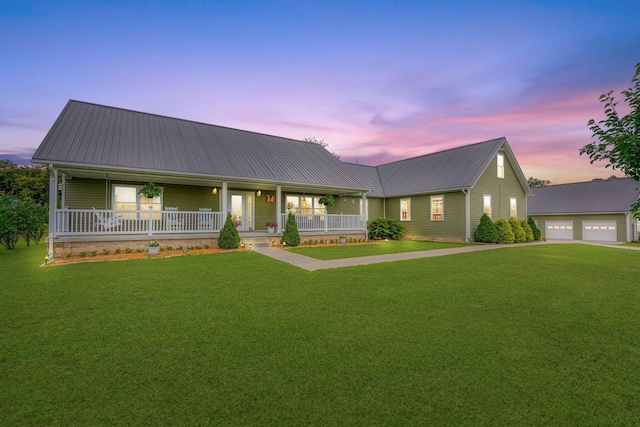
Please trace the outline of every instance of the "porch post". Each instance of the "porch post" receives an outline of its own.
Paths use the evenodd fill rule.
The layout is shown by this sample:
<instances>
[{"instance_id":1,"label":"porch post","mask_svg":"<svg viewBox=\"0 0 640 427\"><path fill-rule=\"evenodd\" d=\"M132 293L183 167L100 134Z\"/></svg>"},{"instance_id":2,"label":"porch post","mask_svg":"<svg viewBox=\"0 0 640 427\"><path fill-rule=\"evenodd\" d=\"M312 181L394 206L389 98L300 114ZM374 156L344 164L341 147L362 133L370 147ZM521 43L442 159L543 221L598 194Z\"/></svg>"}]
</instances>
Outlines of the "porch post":
<instances>
[{"instance_id":1,"label":"porch post","mask_svg":"<svg viewBox=\"0 0 640 427\"><path fill-rule=\"evenodd\" d=\"M465 195L465 243L468 244L470 243L470 188L465 191L464 189L462 190Z\"/></svg>"},{"instance_id":2,"label":"porch post","mask_svg":"<svg viewBox=\"0 0 640 427\"><path fill-rule=\"evenodd\" d=\"M281 199L282 195L281 186L277 186L276 189L276 209L277 221L278 227L277 225L277 230L279 233L282 232L283 226L282 228L281 207Z\"/></svg>"},{"instance_id":3,"label":"porch post","mask_svg":"<svg viewBox=\"0 0 640 427\"><path fill-rule=\"evenodd\" d=\"M227 215L228 209L228 193L227 195L228 183L225 181L223 181L222 186L221 202L222 214L223 214L222 223L224 224Z\"/></svg>"},{"instance_id":4,"label":"porch post","mask_svg":"<svg viewBox=\"0 0 640 427\"><path fill-rule=\"evenodd\" d=\"M56 222L57 200L57 182L58 180L57 169L54 169L53 165L49 164L50 175L49 180L49 225L48 248L48 253L49 259L53 259L54 251L54 238L56 234Z\"/></svg>"},{"instance_id":5,"label":"porch post","mask_svg":"<svg viewBox=\"0 0 640 427\"><path fill-rule=\"evenodd\" d=\"M363 192L362 198L362 202L361 215L363 222L363 228L366 232L367 231L368 211L368 203L367 194Z\"/></svg>"},{"instance_id":6,"label":"porch post","mask_svg":"<svg viewBox=\"0 0 640 427\"><path fill-rule=\"evenodd\" d=\"M64 207L66 204L66 175L63 173L62 172L61 179L61 188L62 186L61 193L61 208L65 208Z\"/></svg>"}]
</instances>

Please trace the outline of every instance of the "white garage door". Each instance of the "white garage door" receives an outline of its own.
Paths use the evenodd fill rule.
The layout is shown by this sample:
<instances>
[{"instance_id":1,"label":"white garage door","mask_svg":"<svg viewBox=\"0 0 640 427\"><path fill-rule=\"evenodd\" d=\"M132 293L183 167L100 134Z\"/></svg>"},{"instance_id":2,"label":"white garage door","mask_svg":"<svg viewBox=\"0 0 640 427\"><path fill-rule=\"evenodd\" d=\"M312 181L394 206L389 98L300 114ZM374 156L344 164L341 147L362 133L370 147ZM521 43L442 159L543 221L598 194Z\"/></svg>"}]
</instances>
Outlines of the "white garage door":
<instances>
[{"instance_id":1,"label":"white garage door","mask_svg":"<svg viewBox=\"0 0 640 427\"><path fill-rule=\"evenodd\" d=\"M558 239L573 240L573 221L569 220L569 221L545 221L546 233L546 238L551 239Z\"/></svg>"},{"instance_id":2,"label":"white garage door","mask_svg":"<svg viewBox=\"0 0 640 427\"><path fill-rule=\"evenodd\" d=\"M582 221L583 231L583 240L605 241L614 242L617 240L617 224L615 220L609 221Z\"/></svg>"}]
</instances>

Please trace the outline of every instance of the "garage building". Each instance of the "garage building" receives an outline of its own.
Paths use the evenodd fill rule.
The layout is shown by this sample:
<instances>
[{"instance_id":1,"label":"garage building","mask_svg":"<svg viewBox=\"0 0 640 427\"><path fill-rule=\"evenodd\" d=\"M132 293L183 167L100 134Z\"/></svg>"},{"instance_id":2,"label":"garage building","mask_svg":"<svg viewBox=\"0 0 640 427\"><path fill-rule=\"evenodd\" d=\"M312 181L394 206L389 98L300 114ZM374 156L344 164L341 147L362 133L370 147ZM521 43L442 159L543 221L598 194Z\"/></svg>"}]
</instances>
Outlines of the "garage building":
<instances>
[{"instance_id":1,"label":"garage building","mask_svg":"<svg viewBox=\"0 0 640 427\"><path fill-rule=\"evenodd\" d=\"M627 178L600 180L535 188L531 188L534 197L528 197L527 215L532 216L544 236L548 239L581 240L613 242L630 242L638 239L638 222L630 212L630 208L640 195L640 182Z\"/></svg>"}]
</instances>

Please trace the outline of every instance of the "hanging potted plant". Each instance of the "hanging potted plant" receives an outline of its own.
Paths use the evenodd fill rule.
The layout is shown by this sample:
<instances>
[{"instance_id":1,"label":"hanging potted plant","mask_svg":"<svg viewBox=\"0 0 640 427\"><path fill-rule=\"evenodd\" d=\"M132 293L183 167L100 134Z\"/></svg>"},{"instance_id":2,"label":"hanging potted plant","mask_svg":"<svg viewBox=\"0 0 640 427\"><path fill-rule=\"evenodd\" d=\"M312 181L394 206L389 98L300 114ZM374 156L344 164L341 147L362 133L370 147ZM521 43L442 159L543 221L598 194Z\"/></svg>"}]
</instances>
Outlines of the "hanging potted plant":
<instances>
[{"instance_id":1,"label":"hanging potted plant","mask_svg":"<svg viewBox=\"0 0 640 427\"><path fill-rule=\"evenodd\" d=\"M165 188L161 186L151 182L141 187L139 191L140 195L141 195L150 199L157 197L160 197L163 193L164 189Z\"/></svg>"},{"instance_id":2,"label":"hanging potted plant","mask_svg":"<svg viewBox=\"0 0 640 427\"><path fill-rule=\"evenodd\" d=\"M321 197L320 196L319 203L329 207L333 207L335 204L335 200L333 196L331 195L325 195Z\"/></svg>"}]
</instances>

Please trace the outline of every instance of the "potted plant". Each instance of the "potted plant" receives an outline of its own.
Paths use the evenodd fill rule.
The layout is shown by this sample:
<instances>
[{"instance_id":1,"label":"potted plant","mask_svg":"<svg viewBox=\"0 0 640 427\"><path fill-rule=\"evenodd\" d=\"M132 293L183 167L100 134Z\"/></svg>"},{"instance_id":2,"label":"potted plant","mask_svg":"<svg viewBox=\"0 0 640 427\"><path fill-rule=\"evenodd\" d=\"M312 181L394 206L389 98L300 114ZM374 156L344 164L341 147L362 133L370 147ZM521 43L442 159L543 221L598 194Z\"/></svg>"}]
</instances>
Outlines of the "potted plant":
<instances>
[{"instance_id":1,"label":"potted plant","mask_svg":"<svg viewBox=\"0 0 640 427\"><path fill-rule=\"evenodd\" d=\"M342 245L346 244L346 235L340 235L339 238L339 243Z\"/></svg>"},{"instance_id":2,"label":"potted plant","mask_svg":"<svg viewBox=\"0 0 640 427\"><path fill-rule=\"evenodd\" d=\"M141 187L139 191L140 195L144 196L150 199L161 196L164 190L164 187L163 187L151 182Z\"/></svg>"},{"instance_id":3,"label":"potted plant","mask_svg":"<svg viewBox=\"0 0 640 427\"><path fill-rule=\"evenodd\" d=\"M160 250L160 245L159 243L155 241L151 241L148 245L148 253L151 255L158 255Z\"/></svg>"},{"instance_id":4,"label":"potted plant","mask_svg":"<svg viewBox=\"0 0 640 427\"><path fill-rule=\"evenodd\" d=\"M335 200L333 196L331 195L325 195L321 197L320 196L319 203L320 203L326 206L333 207L335 204Z\"/></svg>"},{"instance_id":5,"label":"potted plant","mask_svg":"<svg viewBox=\"0 0 640 427\"><path fill-rule=\"evenodd\" d=\"M273 234L278 225L277 222L273 221L270 221L266 223L268 233Z\"/></svg>"}]
</instances>

